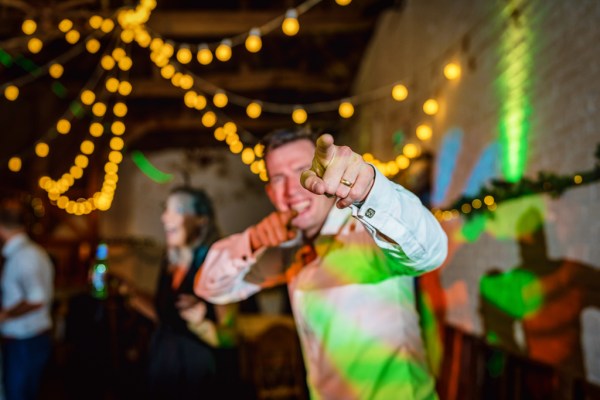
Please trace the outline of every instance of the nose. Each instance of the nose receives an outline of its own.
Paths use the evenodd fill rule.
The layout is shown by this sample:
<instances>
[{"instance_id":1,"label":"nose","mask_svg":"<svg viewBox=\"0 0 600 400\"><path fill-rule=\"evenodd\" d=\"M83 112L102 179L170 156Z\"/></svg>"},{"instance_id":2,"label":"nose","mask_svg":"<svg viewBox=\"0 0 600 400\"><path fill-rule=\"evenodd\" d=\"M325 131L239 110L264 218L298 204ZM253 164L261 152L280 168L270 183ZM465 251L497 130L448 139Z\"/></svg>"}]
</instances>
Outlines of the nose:
<instances>
[{"instance_id":1,"label":"nose","mask_svg":"<svg viewBox=\"0 0 600 400\"><path fill-rule=\"evenodd\" d=\"M289 197L293 197L301 188L300 177L298 176L291 176L286 178L285 184L285 188L286 196Z\"/></svg>"}]
</instances>

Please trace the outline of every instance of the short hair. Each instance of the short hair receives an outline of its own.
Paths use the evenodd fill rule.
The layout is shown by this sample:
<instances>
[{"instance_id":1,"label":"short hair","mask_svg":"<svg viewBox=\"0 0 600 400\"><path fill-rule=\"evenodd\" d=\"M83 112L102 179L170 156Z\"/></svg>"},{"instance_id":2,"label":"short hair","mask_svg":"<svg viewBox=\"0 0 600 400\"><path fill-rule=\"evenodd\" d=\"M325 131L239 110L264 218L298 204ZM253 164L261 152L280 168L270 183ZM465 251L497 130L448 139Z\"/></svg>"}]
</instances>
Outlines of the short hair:
<instances>
[{"instance_id":1,"label":"short hair","mask_svg":"<svg viewBox=\"0 0 600 400\"><path fill-rule=\"evenodd\" d=\"M269 152L289 143L301 140L308 140L314 143L319 135L319 133L313 131L308 127L299 127L295 128L286 128L273 131L263 137L260 142L264 147L263 154L263 158L265 158Z\"/></svg>"},{"instance_id":2,"label":"short hair","mask_svg":"<svg viewBox=\"0 0 600 400\"><path fill-rule=\"evenodd\" d=\"M5 199L0 204L0 226L10 229L26 228L28 221L28 215L26 210L23 204L17 200L9 199Z\"/></svg>"},{"instance_id":3,"label":"short hair","mask_svg":"<svg viewBox=\"0 0 600 400\"><path fill-rule=\"evenodd\" d=\"M203 216L214 217L214 209L212 201L205 191L201 189L188 186L180 186L172 189L170 194L185 194L189 195L192 199L194 211L195 215Z\"/></svg>"}]
</instances>

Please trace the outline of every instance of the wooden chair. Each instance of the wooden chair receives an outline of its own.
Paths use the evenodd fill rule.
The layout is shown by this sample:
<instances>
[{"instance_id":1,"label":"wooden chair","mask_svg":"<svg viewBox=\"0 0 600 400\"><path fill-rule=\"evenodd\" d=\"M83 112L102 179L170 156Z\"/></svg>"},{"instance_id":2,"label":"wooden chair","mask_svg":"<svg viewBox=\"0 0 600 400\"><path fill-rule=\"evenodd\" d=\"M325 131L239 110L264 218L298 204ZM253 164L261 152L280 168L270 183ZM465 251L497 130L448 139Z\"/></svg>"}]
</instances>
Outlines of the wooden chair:
<instances>
[{"instance_id":1,"label":"wooden chair","mask_svg":"<svg viewBox=\"0 0 600 400\"><path fill-rule=\"evenodd\" d=\"M273 325L261 333L250 343L245 343L246 361L250 370L250 375L256 390L257 399L295 399L302 400L308 398L305 382L305 372L297 333L294 328L288 325Z\"/></svg>"}]
</instances>

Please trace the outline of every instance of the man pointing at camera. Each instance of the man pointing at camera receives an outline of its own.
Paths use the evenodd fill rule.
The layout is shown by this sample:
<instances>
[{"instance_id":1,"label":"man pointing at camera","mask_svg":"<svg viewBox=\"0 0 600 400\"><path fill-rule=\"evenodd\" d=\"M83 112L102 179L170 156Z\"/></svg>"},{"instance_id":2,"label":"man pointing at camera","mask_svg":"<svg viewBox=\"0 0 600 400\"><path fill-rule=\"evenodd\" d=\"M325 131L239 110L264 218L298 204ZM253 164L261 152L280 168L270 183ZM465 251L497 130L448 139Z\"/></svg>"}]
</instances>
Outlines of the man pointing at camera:
<instances>
[{"instance_id":1,"label":"man pointing at camera","mask_svg":"<svg viewBox=\"0 0 600 400\"><path fill-rule=\"evenodd\" d=\"M267 195L277 210L243 232L218 241L211 247L200 275L196 277L196 293L212 302L223 303L238 301L276 283L287 283L294 316L302 347L311 399L436 399L434 383L426 364L414 299L413 277L434 269L444 261L447 250L447 239L437 221L412 193L388 180L348 147L335 145L331 135L323 135L315 142L303 131L283 130L271 134L264 140L266 165L269 181L266 187Z\"/></svg>"}]
</instances>

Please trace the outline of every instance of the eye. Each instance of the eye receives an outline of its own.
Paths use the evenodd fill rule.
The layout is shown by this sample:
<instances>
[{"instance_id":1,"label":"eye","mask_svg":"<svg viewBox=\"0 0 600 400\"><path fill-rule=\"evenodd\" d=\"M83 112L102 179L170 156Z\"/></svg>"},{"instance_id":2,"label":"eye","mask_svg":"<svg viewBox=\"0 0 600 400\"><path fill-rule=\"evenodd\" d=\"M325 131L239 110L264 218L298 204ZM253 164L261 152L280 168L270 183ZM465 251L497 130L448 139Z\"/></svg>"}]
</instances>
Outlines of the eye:
<instances>
[{"instance_id":1,"label":"eye","mask_svg":"<svg viewBox=\"0 0 600 400\"><path fill-rule=\"evenodd\" d=\"M277 185L282 183L283 181L283 176L279 175L278 175L270 178L269 182L274 185Z\"/></svg>"}]
</instances>

